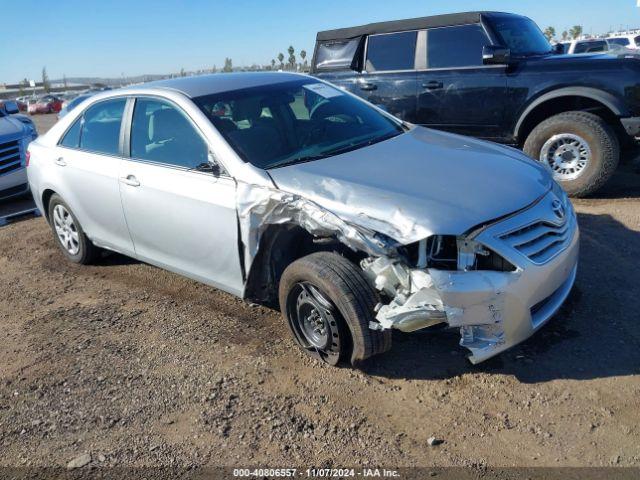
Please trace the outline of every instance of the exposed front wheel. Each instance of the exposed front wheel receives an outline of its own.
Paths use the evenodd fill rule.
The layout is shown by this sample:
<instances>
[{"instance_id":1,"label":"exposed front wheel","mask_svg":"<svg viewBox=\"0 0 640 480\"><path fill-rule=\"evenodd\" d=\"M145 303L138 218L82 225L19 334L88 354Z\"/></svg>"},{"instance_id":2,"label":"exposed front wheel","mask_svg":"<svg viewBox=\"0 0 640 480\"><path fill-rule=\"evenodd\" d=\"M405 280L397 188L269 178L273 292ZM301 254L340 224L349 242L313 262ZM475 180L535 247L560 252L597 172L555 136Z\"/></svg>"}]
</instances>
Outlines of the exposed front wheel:
<instances>
[{"instance_id":1,"label":"exposed front wheel","mask_svg":"<svg viewBox=\"0 0 640 480\"><path fill-rule=\"evenodd\" d=\"M598 116L587 112L573 111L552 116L535 127L526 140L524 146L525 153L548 166L554 177L569 195L577 197L585 196L594 192L604 185L614 172L619 162L620 150L618 140L613 129Z\"/></svg>"},{"instance_id":2,"label":"exposed front wheel","mask_svg":"<svg viewBox=\"0 0 640 480\"><path fill-rule=\"evenodd\" d=\"M305 352L318 359L331 365L335 365L342 361L348 361L354 365L365 359L389 349L391 345L391 332L369 329L369 322L374 320L374 307L377 301L376 293L358 268L352 263L338 254L326 252L318 252L299 259L287 267L282 276L279 288L279 297L281 309L296 342Z\"/></svg>"},{"instance_id":3,"label":"exposed front wheel","mask_svg":"<svg viewBox=\"0 0 640 480\"><path fill-rule=\"evenodd\" d=\"M56 242L62 251L68 259L76 263L85 264L91 263L97 257L99 250L90 240L83 231L81 226L69 207L62 199L59 195L55 194L50 199L48 211L48 218L52 229L55 235Z\"/></svg>"}]
</instances>

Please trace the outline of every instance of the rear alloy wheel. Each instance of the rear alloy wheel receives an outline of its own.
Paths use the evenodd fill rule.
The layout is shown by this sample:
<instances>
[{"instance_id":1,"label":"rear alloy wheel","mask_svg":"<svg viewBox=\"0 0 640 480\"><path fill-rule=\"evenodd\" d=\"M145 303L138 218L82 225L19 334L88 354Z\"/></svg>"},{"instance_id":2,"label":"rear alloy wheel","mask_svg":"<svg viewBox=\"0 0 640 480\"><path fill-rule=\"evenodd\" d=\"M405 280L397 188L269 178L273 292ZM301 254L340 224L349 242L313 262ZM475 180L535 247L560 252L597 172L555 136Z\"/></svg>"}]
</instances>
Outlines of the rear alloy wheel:
<instances>
[{"instance_id":1,"label":"rear alloy wheel","mask_svg":"<svg viewBox=\"0 0 640 480\"><path fill-rule=\"evenodd\" d=\"M615 171L619 162L620 150L618 140L614 131L602 118L590 113L578 111L559 113L547 119L534 128L526 140L523 149L525 153L549 167L555 180L562 186L569 195L576 197L587 196L602 187Z\"/></svg>"},{"instance_id":2,"label":"rear alloy wheel","mask_svg":"<svg viewBox=\"0 0 640 480\"><path fill-rule=\"evenodd\" d=\"M344 361L355 365L372 356L389 350L391 346L391 331L371 330L370 323L375 322L374 308L378 300L377 294L357 266L337 253L325 252L317 252L297 260L289 265L283 273L279 287L279 300L282 313L298 345L307 353L315 358L331 365L335 365Z\"/></svg>"},{"instance_id":3,"label":"rear alloy wheel","mask_svg":"<svg viewBox=\"0 0 640 480\"><path fill-rule=\"evenodd\" d=\"M73 256L77 255L80 249L79 238L79 234L73 218L63 204L57 204L53 209L53 226L61 245L69 255Z\"/></svg>"},{"instance_id":4,"label":"rear alloy wheel","mask_svg":"<svg viewBox=\"0 0 640 480\"><path fill-rule=\"evenodd\" d=\"M68 206L59 195L55 194L50 199L48 211L48 218L52 229L55 235L56 242L67 258L75 263L86 264L93 262L98 256L99 250L85 234L76 218Z\"/></svg>"}]
</instances>

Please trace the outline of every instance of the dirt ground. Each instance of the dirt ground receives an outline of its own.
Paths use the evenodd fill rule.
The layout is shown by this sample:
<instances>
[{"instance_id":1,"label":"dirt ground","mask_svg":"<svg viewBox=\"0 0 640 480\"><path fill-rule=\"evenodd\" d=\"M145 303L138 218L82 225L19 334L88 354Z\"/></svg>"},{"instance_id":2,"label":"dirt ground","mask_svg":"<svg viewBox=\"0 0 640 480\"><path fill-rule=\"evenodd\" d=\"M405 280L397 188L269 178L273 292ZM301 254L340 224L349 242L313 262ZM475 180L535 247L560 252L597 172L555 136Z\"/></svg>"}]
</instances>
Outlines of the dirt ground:
<instances>
[{"instance_id":1,"label":"dirt ground","mask_svg":"<svg viewBox=\"0 0 640 480\"><path fill-rule=\"evenodd\" d=\"M90 465L145 466L167 465L264 466L472 466L640 466L640 171L629 165L595 198L575 201L582 233L581 264L575 290L564 308L542 331L520 346L476 367L468 363L455 330L394 335L393 351L372 360L363 370L337 369L315 363L297 350L278 312L252 306L228 294L118 255L110 255L94 266L82 267L67 263L54 244L52 233L42 218L29 219L0 228L0 466L63 466L86 452L91 455ZM445 442L429 447L427 439L434 436ZM51 118L35 117L43 130Z\"/></svg>"}]
</instances>

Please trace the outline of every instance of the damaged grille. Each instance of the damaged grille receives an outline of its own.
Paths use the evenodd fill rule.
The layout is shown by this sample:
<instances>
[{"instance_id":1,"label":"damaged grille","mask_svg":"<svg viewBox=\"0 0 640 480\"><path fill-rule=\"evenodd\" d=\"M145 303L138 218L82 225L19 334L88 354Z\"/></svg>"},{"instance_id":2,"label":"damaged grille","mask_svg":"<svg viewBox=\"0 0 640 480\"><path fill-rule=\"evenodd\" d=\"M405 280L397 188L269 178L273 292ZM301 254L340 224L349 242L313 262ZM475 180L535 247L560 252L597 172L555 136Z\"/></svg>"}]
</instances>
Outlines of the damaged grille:
<instances>
[{"instance_id":1,"label":"damaged grille","mask_svg":"<svg viewBox=\"0 0 640 480\"><path fill-rule=\"evenodd\" d=\"M500 238L506 242L512 247L524 255L536 264L542 264L548 261L567 247L571 239L570 221L565 221L563 225L558 225L545 221L540 221L535 223L500 236Z\"/></svg>"},{"instance_id":2,"label":"damaged grille","mask_svg":"<svg viewBox=\"0 0 640 480\"><path fill-rule=\"evenodd\" d=\"M4 175L20 168L21 166L21 157L19 141L15 140L10 142L0 143L0 175Z\"/></svg>"}]
</instances>

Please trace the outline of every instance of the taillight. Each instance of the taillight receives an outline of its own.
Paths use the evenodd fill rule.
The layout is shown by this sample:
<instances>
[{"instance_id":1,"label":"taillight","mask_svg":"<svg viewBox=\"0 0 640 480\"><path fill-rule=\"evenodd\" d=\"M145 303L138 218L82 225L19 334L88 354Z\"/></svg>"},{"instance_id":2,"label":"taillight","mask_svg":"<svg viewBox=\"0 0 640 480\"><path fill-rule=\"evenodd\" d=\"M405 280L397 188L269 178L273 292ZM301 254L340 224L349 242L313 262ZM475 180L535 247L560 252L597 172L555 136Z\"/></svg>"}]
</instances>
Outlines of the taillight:
<instances>
[{"instance_id":1,"label":"taillight","mask_svg":"<svg viewBox=\"0 0 640 480\"><path fill-rule=\"evenodd\" d=\"M25 166L28 167L30 162L30 152L27 150L25 157Z\"/></svg>"}]
</instances>

